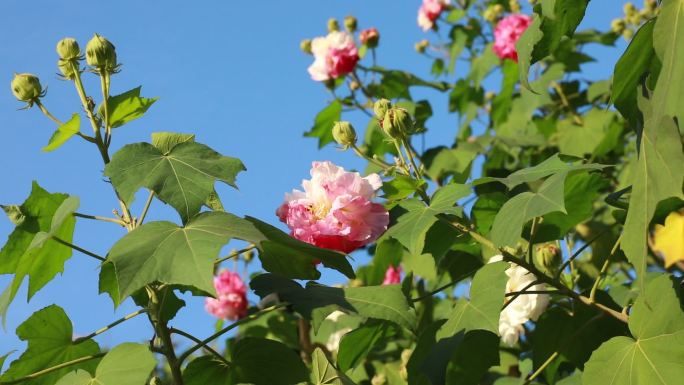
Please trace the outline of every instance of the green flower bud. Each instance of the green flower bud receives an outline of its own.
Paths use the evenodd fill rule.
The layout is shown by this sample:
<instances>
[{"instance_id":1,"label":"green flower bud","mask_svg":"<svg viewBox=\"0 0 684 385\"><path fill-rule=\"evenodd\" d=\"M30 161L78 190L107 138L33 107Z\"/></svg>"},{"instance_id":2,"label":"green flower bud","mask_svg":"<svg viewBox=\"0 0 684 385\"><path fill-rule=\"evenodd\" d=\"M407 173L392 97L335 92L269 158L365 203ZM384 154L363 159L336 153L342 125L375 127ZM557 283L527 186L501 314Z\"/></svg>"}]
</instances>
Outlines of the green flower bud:
<instances>
[{"instance_id":1,"label":"green flower bud","mask_svg":"<svg viewBox=\"0 0 684 385\"><path fill-rule=\"evenodd\" d=\"M519 13L521 11L521 7L518 1L519 0L509 0L509 5L511 12L515 13Z\"/></svg>"},{"instance_id":2,"label":"green flower bud","mask_svg":"<svg viewBox=\"0 0 684 385\"><path fill-rule=\"evenodd\" d=\"M656 9L658 5L656 0L644 0L644 9L645 9L651 12L655 12Z\"/></svg>"},{"instance_id":3,"label":"green flower bud","mask_svg":"<svg viewBox=\"0 0 684 385\"><path fill-rule=\"evenodd\" d=\"M374 103L374 107L373 107L375 115L378 119L384 119L386 113L392 106L390 101L386 99L380 99Z\"/></svg>"},{"instance_id":4,"label":"green flower bud","mask_svg":"<svg viewBox=\"0 0 684 385\"><path fill-rule=\"evenodd\" d=\"M75 39L67 37L59 41L56 46L56 51L61 59L66 60L78 59L81 55L80 47Z\"/></svg>"},{"instance_id":5,"label":"green flower bud","mask_svg":"<svg viewBox=\"0 0 684 385\"><path fill-rule=\"evenodd\" d=\"M0 206L13 224L16 226L20 226L24 221L26 217L21 210L21 206L16 205L12 205L6 206L0 205Z\"/></svg>"},{"instance_id":6,"label":"green flower bud","mask_svg":"<svg viewBox=\"0 0 684 385\"><path fill-rule=\"evenodd\" d=\"M635 12L627 17L627 19L628 23L633 24L631 25L637 26L641 23L642 19L642 15L638 12Z\"/></svg>"},{"instance_id":7,"label":"green flower bud","mask_svg":"<svg viewBox=\"0 0 684 385\"><path fill-rule=\"evenodd\" d=\"M357 27L357 20L354 16L348 15L350 16L346 16L344 20L344 24L345 28L348 32L353 33L356 31Z\"/></svg>"},{"instance_id":8,"label":"green flower bud","mask_svg":"<svg viewBox=\"0 0 684 385\"><path fill-rule=\"evenodd\" d=\"M360 83L355 80L354 80L350 82L349 86L350 90L355 91L359 89L360 87Z\"/></svg>"},{"instance_id":9,"label":"green flower bud","mask_svg":"<svg viewBox=\"0 0 684 385\"><path fill-rule=\"evenodd\" d=\"M87 43L86 50L86 60L87 64L96 68L100 72L103 70L109 72L113 72L117 66L117 59L115 47L112 43L102 36L95 34L93 38Z\"/></svg>"},{"instance_id":10,"label":"green flower bud","mask_svg":"<svg viewBox=\"0 0 684 385\"><path fill-rule=\"evenodd\" d=\"M363 287L364 285L363 281L359 279L351 279L350 281L349 279L348 287Z\"/></svg>"},{"instance_id":11,"label":"green flower bud","mask_svg":"<svg viewBox=\"0 0 684 385\"><path fill-rule=\"evenodd\" d=\"M312 43L311 39L305 39L300 42L300 50L305 53L308 54L312 54Z\"/></svg>"},{"instance_id":12,"label":"green flower bud","mask_svg":"<svg viewBox=\"0 0 684 385\"><path fill-rule=\"evenodd\" d=\"M339 31L339 25L338 21L334 18L330 18L327 23L327 28L329 33L330 32Z\"/></svg>"},{"instance_id":13,"label":"green flower bud","mask_svg":"<svg viewBox=\"0 0 684 385\"><path fill-rule=\"evenodd\" d=\"M346 149L356 144L357 139L357 135L355 130L350 122L344 121L339 121L334 124L332 131L333 137L335 141Z\"/></svg>"},{"instance_id":14,"label":"green flower bud","mask_svg":"<svg viewBox=\"0 0 684 385\"><path fill-rule=\"evenodd\" d=\"M626 23L624 19L613 19L611 23L611 29L614 33L619 34L620 34L624 31L626 27Z\"/></svg>"},{"instance_id":15,"label":"green flower bud","mask_svg":"<svg viewBox=\"0 0 684 385\"><path fill-rule=\"evenodd\" d=\"M630 16L637 12L637 8L630 2L626 3L625 3L623 7L624 14L629 17Z\"/></svg>"},{"instance_id":16,"label":"green flower bud","mask_svg":"<svg viewBox=\"0 0 684 385\"><path fill-rule=\"evenodd\" d=\"M386 113L382 123L382 127L385 133L392 139L402 139L405 135L413 133L414 129L413 121L407 110L402 108L392 108L386 112Z\"/></svg>"},{"instance_id":17,"label":"green flower bud","mask_svg":"<svg viewBox=\"0 0 684 385\"><path fill-rule=\"evenodd\" d=\"M254 249L250 249L242 254L243 259L246 263L250 263L254 258L255 257L255 253Z\"/></svg>"},{"instance_id":18,"label":"green flower bud","mask_svg":"<svg viewBox=\"0 0 684 385\"><path fill-rule=\"evenodd\" d=\"M371 385L383 385L387 384L387 379L385 374L383 373L378 373L374 375L371 380Z\"/></svg>"},{"instance_id":19,"label":"green flower bud","mask_svg":"<svg viewBox=\"0 0 684 385\"><path fill-rule=\"evenodd\" d=\"M634 34L634 31L630 29L625 29L622 33L623 38L626 40L631 40Z\"/></svg>"},{"instance_id":20,"label":"green flower bud","mask_svg":"<svg viewBox=\"0 0 684 385\"><path fill-rule=\"evenodd\" d=\"M27 73L23 73L21 74L15 74L15 76L11 83L11 88L14 95L19 101L28 102L30 105L44 95L40 82L37 76Z\"/></svg>"},{"instance_id":21,"label":"green flower bud","mask_svg":"<svg viewBox=\"0 0 684 385\"><path fill-rule=\"evenodd\" d=\"M422 54L423 53L424 53L429 46L430 44L428 40L422 40L418 42L417 42L414 47L416 51L417 52Z\"/></svg>"},{"instance_id":22,"label":"green flower bud","mask_svg":"<svg viewBox=\"0 0 684 385\"><path fill-rule=\"evenodd\" d=\"M562 263L562 257L561 252L558 246L554 244L544 244L537 247L534 255L536 263L541 270L548 275L555 275L560 267Z\"/></svg>"},{"instance_id":23,"label":"green flower bud","mask_svg":"<svg viewBox=\"0 0 684 385\"><path fill-rule=\"evenodd\" d=\"M67 61L60 59L59 59L57 63L60 72L65 79L73 80L74 79L76 74L73 68L72 61Z\"/></svg>"}]
</instances>

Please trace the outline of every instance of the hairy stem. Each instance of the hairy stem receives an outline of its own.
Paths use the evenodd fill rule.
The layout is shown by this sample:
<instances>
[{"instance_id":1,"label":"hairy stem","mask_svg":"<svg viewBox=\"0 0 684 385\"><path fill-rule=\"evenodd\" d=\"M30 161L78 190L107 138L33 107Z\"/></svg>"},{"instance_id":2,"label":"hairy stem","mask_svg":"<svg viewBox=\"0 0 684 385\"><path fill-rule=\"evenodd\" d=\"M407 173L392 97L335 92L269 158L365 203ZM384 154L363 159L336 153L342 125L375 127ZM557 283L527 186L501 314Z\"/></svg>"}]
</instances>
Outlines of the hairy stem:
<instances>
[{"instance_id":1,"label":"hairy stem","mask_svg":"<svg viewBox=\"0 0 684 385\"><path fill-rule=\"evenodd\" d=\"M102 262L104 262L106 259L94 253L63 240L61 238L54 236L50 238L61 244L69 247L84 254L89 256Z\"/></svg>"},{"instance_id":2,"label":"hairy stem","mask_svg":"<svg viewBox=\"0 0 684 385\"><path fill-rule=\"evenodd\" d=\"M214 262L214 265L217 265L227 260L233 259L234 258L242 254L255 248L256 248L256 245L251 245L247 247L237 251L233 252L227 256L219 259Z\"/></svg>"},{"instance_id":3,"label":"hairy stem","mask_svg":"<svg viewBox=\"0 0 684 385\"><path fill-rule=\"evenodd\" d=\"M61 126L63 123L48 111L47 109L38 98L37 100L36 98L35 103L38 106L42 113L59 126Z\"/></svg>"},{"instance_id":4,"label":"hairy stem","mask_svg":"<svg viewBox=\"0 0 684 385\"><path fill-rule=\"evenodd\" d=\"M140 216L137 221L137 226L141 226L145 219L145 218L153 200L155 194L154 190L150 190L148 197L146 201L143 209Z\"/></svg>"},{"instance_id":5,"label":"hairy stem","mask_svg":"<svg viewBox=\"0 0 684 385\"><path fill-rule=\"evenodd\" d=\"M125 316L94 332L86 336L78 338L74 340L74 344L78 344L82 342L90 339L109 330L118 325L139 315L147 312L147 309L140 309Z\"/></svg>"},{"instance_id":6,"label":"hairy stem","mask_svg":"<svg viewBox=\"0 0 684 385\"><path fill-rule=\"evenodd\" d=\"M114 223L119 225L121 226L125 226L125 223L121 220L117 218L113 218L98 216L91 215L74 212L72 215L75 217L87 219L96 220Z\"/></svg>"},{"instance_id":7,"label":"hairy stem","mask_svg":"<svg viewBox=\"0 0 684 385\"><path fill-rule=\"evenodd\" d=\"M177 334L187 338L194 342L198 344L202 342L199 338L196 337L191 334L175 328L170 328L169 331L173 334ZM228 366L232 365L225 357L209 346L206 345L202 348L216 357Z\"/></svg>"},{"instance_id":8,"label":"hairy stem","mask_svg":"<svg viewBox=\"0 0 684 385\"><path fill-rule=\"evenodd\" d=\"M33 379L37 378L41 376L64 368L95 359L103 357L107 353L104 352L96 354L82 357L48 368L41 370L20 378L14 380L6 381L0 381L0 385L10 385L17 384Z\"/></svg>"},{"instance_id":9,"label":"hairy stem","mask_svg":"<svg viewBox=\"0 0 684 385\"><path fill-rule=\"evenodd\" d=\"M165 320L161 319L161 304L158 298L158 294L157 289L150 286L146 287L150 301L149 304L149 318L154 327L157 336L160 338L162 345L161 349L166 358L169 365L174 385L185 385L182 377L181 364L182 362L176 356L171 337L171 333Z\"/></svg>"}]
</instances>

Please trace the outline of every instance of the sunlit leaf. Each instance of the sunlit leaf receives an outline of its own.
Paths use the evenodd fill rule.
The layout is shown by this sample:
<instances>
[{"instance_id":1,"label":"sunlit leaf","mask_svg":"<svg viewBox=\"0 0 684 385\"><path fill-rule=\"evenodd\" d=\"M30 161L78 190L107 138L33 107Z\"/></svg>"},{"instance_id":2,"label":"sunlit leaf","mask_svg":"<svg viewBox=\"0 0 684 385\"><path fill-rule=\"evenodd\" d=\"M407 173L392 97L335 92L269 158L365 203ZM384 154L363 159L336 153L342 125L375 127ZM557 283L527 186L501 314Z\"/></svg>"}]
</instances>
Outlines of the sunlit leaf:
<instances>
[{"instance_id":1,"label":"sunlit leaf","mask_svg":"<svg viewBox=\"0 0 684 385\"><path fill-rule=\"evenodd\" d=\"M156 361L153 356L148 347L140 344L130 343L123 343L115 347L104 356L97 367L93 378L86 370L80 370L69 373L58 381L56 385L139 385L145 383L156 365Z\"/></svg>"},{"instance_id":2,"label":"sunlit leaf","mask_svg":"<svg viewBox=\"0 0 684 385\"><path fill-rule=\"evenodd\" d=\"M53 151L58 148L69 140L73 135L77 134L80 130L80 115L75 112L70 119L70 120L59 126L48 142L48 145L42 148L43 151L48 152Z\"/></svg>"}]
</instances>

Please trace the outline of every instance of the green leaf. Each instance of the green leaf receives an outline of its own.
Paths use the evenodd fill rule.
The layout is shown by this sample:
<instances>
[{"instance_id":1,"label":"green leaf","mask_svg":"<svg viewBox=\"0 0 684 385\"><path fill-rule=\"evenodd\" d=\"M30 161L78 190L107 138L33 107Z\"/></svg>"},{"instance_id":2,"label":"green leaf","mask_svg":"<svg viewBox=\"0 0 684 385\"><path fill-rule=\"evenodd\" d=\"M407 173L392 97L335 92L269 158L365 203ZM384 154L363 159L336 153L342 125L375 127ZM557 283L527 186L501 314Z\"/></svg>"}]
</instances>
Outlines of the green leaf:
<instances>
[{"instance_id":1,"label":"green leaf","mask_svg":"<svg viewBox=\"0 0 684 385\"><path fill-rule=\"evenodd\" d=\"M652 384L671 385L680 384L684 375L684 317L680 300L680 283L664 274L649 283L647 288L638 298L632 309L629 320L629 328L633 337L616 337L601 345L592 355L586 365L582 378L583 384L619 384L648 385Z\"/></svg>"},{"instance_id":2,"label":"green leaf","mask_svg":"<svg viewBox=\"0 0 684 385\"><path fill-rule=\"evenodd\" d=\"M197 357L191 361L183 371L183 380L186 385L233 385L234 383L230 376L230 368L222 361L212 355Z\"/></svg>"},{"instance_id":3,"label":"green leaf","mask_svg":"<svg viewBox=\"0 0 684 385\"><path fill-rule=\"evenodd\" d=\"M655 54L653 47L653 28L655 24L655 20L650 20L643 25L636 33L625 51L616 64L613 75L611 99L616 108L630 123L634 128L642 118L637 103L637 90L644 76L649 70Z\"/></svg>"},{"instance_id":4,"label":"green leaf","mask_svg":"<svg viewBox=\"0 0 684 385\"><path fill-rule=\"evenodd\" d=\"M583 125L578 125L570 120L562 120L558 122L557 129L557 133L554 139L557 141L558 147L561 153L572 156L583 157L588 154L592 155L605 138L610 132L616 118L615 113L611 111L593 109L583 116Z\"/></svg>"},{"instance_id":5,"label":"green leaf","mask_svg":"<svg viewBox=\"0 0 684 385\"><path fill-rule=\"evenodd\" d=\"M480 385L483 377L487 372L490 367L499 363L499 339L496 334L480 330L476 330L466 333L462 341L457 345L452 354L446 369L446 384L472 385Z\"/></svg>"},{"instance_id":6,"label":"green leaf","mask_svg":"<svg viewBox=\"0 0 684 385\"><path fill-rule=\"evenodd\" d=\"M357 277L363 281L366 286L372 286L379 285L383 282L385 274L389 266L395 266L399 265L405 252L403 246L399 242L392 238L388 238L378 242L375 251L372 262L368 265L362 267L357 270Z\"/></svg>"},{"instance_id":7,"label":"green leaf","mask_svg":"<svg viewBox=\"0 0 684 385\"><path fill-rule=\"evenodd\" d=\"M342 372L346 372L350 369L354 368L361 363L370 352L378 341L385 337L387 330L387 323L370 321L344 335L340 342L337 357L337 362L339 367Z\"/></svg>"},{"instance_id":8,"label":"green leaf","mask_svg":"<svg viewBox=\"0 0 684 385\"><path fill-rule=\"evenodd\" d=\"M621 247L628 259L633 265L637 273L638 287L644 288L648 252L647 239L651 219L659 202L671 197L682 197L682 185L684 181L684 157L681 139L676 123L669 116L654 115L658 111L651 111L662 107L643 100L641 104L645 122L640 144L639 155L632 181L632 188L622 240Z\"/></svg>"},{"instance_id":9,"label":"green leaf","mask_svg":"<svg viewBox=\"0 0 684 385\"><path fill-rule=\"evenodd\" d=\"M168 132L155 132L151 134L152 145L158 149L164 154L170 153L174 147L180 144L187 142L195 142L195 134L188 134Z\"/></svg>"},{"instance_id":10,"label":"green leaf","mask_svg":"<svg viewBox=\"0 0 684 385\"><path fill-rule=\"evenodd\" d=\"M305 288L290 280L271 274L263 274L254 278L250 283L250 287L262 298L271 293L277 293L280 299L293 305L294 309L308 319L314 318L314 325L316 329L321 324L317 322L335 310L339 310L368 318L372 318L390 321L410 330L415 329L416 319L415 312L398 285L357 287L358 288L341 288L329 287L310 282Z\"/></svg>"},{"instance_id":11,"label":"green leaf","mask_svg":"<svg viewBox=\"0 0 684 385\"><path fill-rule=\"evenodd\" d=\"M335 122L341 120L342 104L337 100L335 100L318 113L314 120L314 124L310 131L306 132L303 136L308 137L314 137L318 138L318 147L322 149L325 145L334 141L332 134L332 128Z\"/></svg>"},{"instance_id":12,"label":"green leaf","mask_svg":"<svg viewBox=\"0 0 684 385\"><path fill-rule=\"evenodd\" d=\"M478 154L476 150L463 145L456 148L439 147L429 151L424 163L427 169L427 174L433 181L444 182L449 176L453 176L454 183L465 183L469 176L472 163L475 158Z\"/></svg>"},{"instance_id":13,"label":"green leaf","mask_svg":"<svg viewBox=\"0 0 684 385\"><path fill-rule=\"evenodd\" d=\"M11 363L7 371L0 376L0 382L15 380L44 369L83 357L98 354L100 350L96 342L92 340L86 340L76 344L73 340L73 330L71 322L63 310L54 304L36 312L17 328L17 336L28 344L26 351L16 360ZM57 370L36 378L25 383L32 385L51 385L56 383L58 379L74 369L81 369L93 373L98 361L94 359Z\"/></svg>"},{"instance_id":14,"label":"green leaf","mask_svg":"<svg viewBox=\"0 0 684 385\"><path fill-rule=\"evenodd\" d=\"M70 120L59 126L55 132L51 137L48 143L48 145L42 148L42 151L47 152L53 151L58 148L80 131L80 115L76 113L72 115Z\"/></svg>"},{"instance_id":15,"label":"green leaf","mask_svg":"<svg viewBox=\"0 0 684 385\"><path fill-rule=\"evenodd\" d=\"M512 103L514 90L519 78L518 71L518 63L512 60L504 60L501 67L501 70L503 74L501 90L492 101L492 107L491 118L495 126L497 126L505 121L509 112Z\"/></svg>"},{"instance_id":16,"label":"green leaf","mask_svg":"<svg viewBox=\"0 0 684 385\"><path fill-rule=\"evenodd\" d=\"M107 102L109 117L109 123L112 128L119 127L131 121L143 116L146 112L158 98L148 98L140 97L141 85L124 93L119 95L109 97ZM99 105L98 112L101 116L104 116L104 110L103 105Z\"/></svg>"},{"instance_id":17,"label":"green leaf","mask_svg":"<svg viewBox=\"0 0 684 385\"><path fill-rule=\"evenodd\" d=\"M191 142L187 142L174 146L167 154L149 143L136 143L125 146L116 153L105 169L105 175L109 177L126 204L132 202L135 193L142 187L146 187L154 191L159 199L175 208L184 221L197 214L214 190L215 181L220 180L234 187L237 174L245 168L239 159L223 156L202 144Z\"/></svg>"},{"instance_id":18,"label":"green leaf","mask_svg":"<svg viewBox=\"0 0 684 385\"><path fill-rule=\"evenodd\" d=\"M677 119L681 122L684 118L684 94L681 86L684 82L684 65L681 59L684 55L684 6L684 0L662 0L660 12L653 29L653 48L662 65L653 97L653 104L658 110L655 115L663 114Z\"/></svg>"},{"instance_id":19,"label":"green leaf","mask_svg":"<svg viewBox=\"0 0 684 385\"><path fill-rule=\"evenodd\" d=\"M393 179L383 183L382 189L384 193L384 198L392 201L401 200L413 194L420 189L423 189L426 184L423 180L419 181L407 176L402 175L398 175Z\"/></svg>"},{"instance_id":20,"label":"green leaf","mask_svg":"<svg viewBox=\"0 0 684 385\"><path fill-rule=\"evenodd\" d=\"M97 367L94 378L87 371L79 370L72 372L63 377L56 385L140 385L146 383L152 371L156 365L156 361L148 347L140 344L132 343L123 343L115 347L104 356Z\"/></svg>"},{"instance_id":21,"label":"green leaf","mask_svg":"<svg viewBox=\"0 0 684 385\"><path fill-rule=\"evenodd\" d=\"M355 385L342 371L336 369L330 362L323 351L319 348L316 348L312 355L312 365L311 381L313 385Z\"/></svg>"},{"instance_id":22,"label":"green leaf","mask_svg":"<svg viewBox=\"0 0 684 385\"><path fill-rule=\"evenodd\" d=\"M0 298L0 314L4 322L7 308L14 298L25 277L29 276L28 299L54 278L56 274L63 271L65 261L71 257L72 249L50 238L55 236L66 242L72 242L75 220L71 215L78 205L78 198L58 193L52 194L41 188L37 183L33 182L31 193L25 202L19 207L14 206L11 211L11 216L18 224L10 235L6 244L0 251L0 274L14 274L13 280Z\"/></svg>"},{"instance_id":23,"label":"green leaf","mask_svg":"<svg viewBox=\"0 0 684 385\"><path fill-rule=\"evenodd\" d=\"M415 255L422 255L424 246L426 234L431 227L438 220L436 216L440 214L460 214L461 209L454 207L457 200L470 194L470 189L467 185L451 184L436 190L429 207L415 200L404 201L400 206L408 212L400 216L397 223L389 228L382 238L393 238L397 240L409 250L409 252Z\"/></svg>"},{"instance_id":24,"label":"green leaf","mask_svg":"<svg viewBox=\"0 0 684 385\"><path fill-rule=\"evenodd\" d=\"M473 206L471 212L471 216L475 223L478 232L482 234L488 234L498 212L507 200L506 195L500 192L491 193L480 195Z\"/></svg>"},{"instance_id":25,"label":"green leaf","mask_svg":"<svg viewBox=\"0 0 684 385\"><path fill-rule=\"evenodd\" d=\"M214 262L222 246L232 238L241 237L244 230L239 227L244 221L230 214L221 212L208 212L197 215L182 228L170 222L163 221L147 223L124 236L111 249L107 260L115 265L120 301L151 282L157 281L169 284L189 285L207 293L214 294L213 276Z\"/></svg>"},{"instance_id":26,"label":"green leaf","mask_svg":"<svg viewBox=\"0 0 684 385\"><path fill-rule=\"evenodd\" d=\"M564 37L572 37L577 27L583 19L589 0L543 0L541 4L541 15L534 15L534 21L523 34L516 44L520 67L520 80L525 87L530 88L527 80L530 65L555 52Z\"/></svg>"},{"instance_id":27,"label":"green leaf","mask_svg":"<svg viewBox=\"0 0 684 385\"><path fill-rule=\"evenodd\" d=\"M307 368L296 353L284 344L273 340L252 338L244 338L239 340L233 349L231 354L233 367L230 373L235 383L243 383L259 385L292 385L307 381L309 376Z\"/></svg>"},{"instance_id":28,"label":"green leaf","mask_svg":"<svg viewBox=\"0 0 684 385\"><path fill-rule=\"evenodd\" d=\"M505 272L510 265L506 262L487 263L476 273L470 291L470 300L459 298L453 308L447 322L440 328L436 336L438 340L456 335L459 331L484 330L489 331L498 335L499 319L503 302L507 278Z\"/></svg>"}]
</instances>

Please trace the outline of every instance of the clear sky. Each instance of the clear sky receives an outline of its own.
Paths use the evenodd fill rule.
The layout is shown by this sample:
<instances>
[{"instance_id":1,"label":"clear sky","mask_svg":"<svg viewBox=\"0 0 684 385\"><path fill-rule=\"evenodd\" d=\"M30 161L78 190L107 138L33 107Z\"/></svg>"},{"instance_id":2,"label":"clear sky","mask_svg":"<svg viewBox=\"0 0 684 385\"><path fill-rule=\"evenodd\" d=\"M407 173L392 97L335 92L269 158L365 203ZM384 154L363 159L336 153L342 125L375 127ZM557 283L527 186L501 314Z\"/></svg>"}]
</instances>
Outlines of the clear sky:
<instances>
[{"instance_id":1,"label":"clear sky","mask_svg":"<svg viewBox=\"0 0 684 385\"><path fill-rule=\"evenodd\" d=\"M17 111L21 106L8 89L14 71L37 74L49 91L43 102L52 113L65 120L81 108L72 83L58 80L54 44L66 35L77 38L83 48L95 31L114 42L123 71L112 78L113 95L143 84L142 95L160 97L145 117L115 131L113 151L127 143L149 140L150 133L157 131L189 132L197 134L197 140L224 154L240 158L249 170L238 177L239 192L222 185L218 188L227 210L240 215L249 214L276 225L275 209L282 200L284 192L296 187L307 176L312 160L331 160L347 168L362 168L363 162L330 146L318 151L315 139L301 137L330 96L322 85L310 80L306 70L312 58L299 52L299 40L324 34L328 17L357 16L360 28L376 26L382 35L377 60L383 66L410 70L429 79L431 61L414 53L413 43L424 38L437 39L433 34L425 34L416 26L416 14L420 1L364 0L230 1L165 1L161 0L104 2L76 0L48 1L3 0L0 4L0 83L7 86L0 89L0 168L2 175L0 198L1 204L20 204L27 196L34 179L50 192L64 192L81 197L81 213L109 216L116 203L109 185L103 182L101 161L93 146L75 138L54 153L41 152L55 127L36 109ZM77 252L65 265L65 272L26 303L26 281L9 310L6 330L0 330L0 355L12 350L23 351L25 345L13 334L17 326L37 310L54 303L64 308L74 323L74 334L85 335L136 309L129 300L115 311L107 295L97 295L97 262ZM434 91L418 91L413 96L431 99L435 116L428 122L427 145L450 144L455 134L456 116L447 112L447 97ZM124 232L115 225L81 220L77 224L74 243L103 255ZM202 299L184 297L188 305L171 324L203 338L212 333L214 320L204 312ZM149 339L152 332L146 319L139 317L96 338L102 346ZM586 51L598 60L583 67L587 79L607 79L626 42L619 38L616 48L596 47ZM608 28L611 19L621 16L623 0L590 1L587 17L580 28ZM178 219L174 212L157 201L147 219ZM99 81L94 75L86 74L86 87L92 96L99 95ZM3 243L14 227L4 217L0 219L0 237ZM367 118L360 114L347 117L360 129L366 126ZM326 273L324 281L330 283L343 281L339 274ZM0 276L0 291L10 283L10 276ZM144 197L140 194L133 209L138 213ZM360 253L356 258L362 262L368 258ZM496 88L495 80L484 84Z\"/></svg>"}]
</instances>

